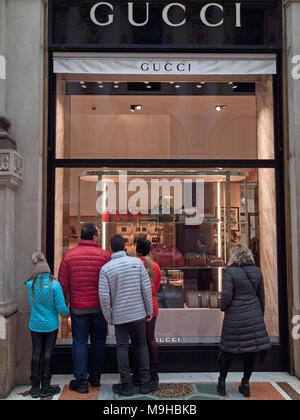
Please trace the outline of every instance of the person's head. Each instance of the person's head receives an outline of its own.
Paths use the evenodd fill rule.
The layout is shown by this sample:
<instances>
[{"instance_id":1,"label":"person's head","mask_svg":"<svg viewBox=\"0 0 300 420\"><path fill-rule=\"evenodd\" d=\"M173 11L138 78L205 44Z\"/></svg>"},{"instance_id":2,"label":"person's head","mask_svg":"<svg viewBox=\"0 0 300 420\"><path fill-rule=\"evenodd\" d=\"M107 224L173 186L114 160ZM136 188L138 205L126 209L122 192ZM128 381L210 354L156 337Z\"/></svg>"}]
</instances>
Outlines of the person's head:
<instances>
[{"instance_id":1,"label":"person's head","mask_svg":"<svg viewBox=\"0 0 300 420\"><path fill-rule=\"evenodd\" d=\"M148 240L143 238L139 238L137 239L136 252L141 256L145 256L150 254L151 246L151 242Z\"/></svg>"},{"instance_id":2,"label":"person's head","mask_svg":"<svg viewBox=\"0 0 300 420\"><path fill-rule=\"evenodd\" d=\"M97 241L99 235L99 231L97 227L94 223L87 223L83 225L81 231L81 239L84 240L90 240Z\"/></svg>"},{"instance_id":3,"label":"person's head","mask_svg":"<svg viewBox=\"0 0 300 420\"><path fill-rule=\"evenodd\" d=\"M242 264L250 261L254 264L255 263L253 255L251 251L246 245L242 244L237 244L232 247L228 264L228 266L233 265L242 265Z\"/></svg>"},{"instance_id":4,"label":"person's head","mask_svg":"<svg viewBox=\"0 0 300 420\"><path fill-rule=\"evenodd\" d=\"M32 261L34 265L34 275L49 273L49 275L51 271L48 264L46 259L44 255L41 251L35 251L32 255Z\"/></svg>"},{"instance_id":5,"label":"person's head","mask_svg":"<svg viewBox=\"0 0 300 420\"><path fill-rule=\"evenodd\" d=\"M124 251L125 247L125 240L122 236L117 234L111 238L111 248L114 253L116 252L123 251Z\"/></svg>"},{"instance_id":6,"label":"person's head","mask_svg":"<svg viewBox=\"0 0 300 420\"><path fill-rule=\"evenodd\" d=\"M55 278L51 275L51 271L46 259L44 255L41 251L35 251L32 255L32 262L34 266L34 270L33 274L30 278L30 279L25 282L26 283L31 280L32 280L32 293L33 301L35 301L35 295L34 290L37 278L41 278L40 283L41 295L43 295L43 283L44 275L46 274L49 279L50 277L51 285L49 291L49 299L51 299L52 284L52 280Z\"/></svg>"}]
</instances>

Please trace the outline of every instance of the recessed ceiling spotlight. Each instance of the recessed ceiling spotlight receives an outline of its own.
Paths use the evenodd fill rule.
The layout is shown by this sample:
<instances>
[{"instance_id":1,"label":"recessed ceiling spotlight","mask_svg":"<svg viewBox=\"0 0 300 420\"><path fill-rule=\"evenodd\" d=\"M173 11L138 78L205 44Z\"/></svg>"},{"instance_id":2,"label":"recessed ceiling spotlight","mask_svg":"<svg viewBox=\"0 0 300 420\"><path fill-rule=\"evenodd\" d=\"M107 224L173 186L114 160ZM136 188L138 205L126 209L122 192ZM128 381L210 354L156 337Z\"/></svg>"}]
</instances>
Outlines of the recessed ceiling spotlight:
<instances>
[{"instance_id":1,"label":"recessed ceiling spotlight","mask_svg":"<svg viewBox=\"0 0 300 420\"><path fill-rule=\"evenodd\" d=\"M98 85L99 88L104 88L104 86L102 85Z\"/></svg>"},{"instance_id":2,"label":"recessed ceiling spotlight","mask_svg":"<svg viewBox=\"0 0 300 420\"><path fill-rule=\"evenodd\" d=\"M232 86L232 89L237 89L238 87L239 86L236 85Z\"/></svg>"},{"instance_id":3,"label":"recessed ceiling spotlight","mask_svg":"<svg viewBox=\"0 0 300 420\"><path fill-rule=\"evenodd\" d=\"M228 82L228 85L233 85L233 84L232 80L231 82Z\"/></svg>"},{"instance_id":4,"label":"recessed ceiling spotlight","mask_svg":"<svg viewBox=\"0 0 300 420\"><path fill-rule=\"evenodd\" d=\"M177 89L180 88L180 85L176 84L178 85L175 85L176 90Z\"/></svg>"},{"instance_id":5,"label":"recessed ceiling spotlight","mask_svg":"<svg viewBox=\"0 0 300 420\"><path fill-rule=\"evenodd\" d=\"M130 108L131 112L140 111L142 109L142 105L131 105Z\"/></svg>"},{"instance_id":6,"label":"recessed ceiling spotlight","mask_svg":"<svg viewBox=\"0 0 300 420\"><path fill-rule=\"evenodd\" d=\"M203 85L207 82L199 82Z\"/></svg>"},{"instance_id":7,"label":"recessed ceiling spotlight","mask_svg":"<svg viewBox=\"0 0 300 420\"><path fill-rule=\"evenodd\" d=\"M199 87L199 89L203 87L201 84L197 84L198 85L196 85L198 89Z\"/></svg>"},{"instance_id":8,"label":"recessed ceiling spotlight","mask_svg":"<svg viewBox=\"0 0 300 420\"><path fill-rule=\"evenodd\" d=\"M83 85L86 83L84 81L80 81L80 84Z\"/></svg>"},{"instance_id":9,"label":"recessed ceiling spotlight","mask_svg":"<svg viewBox=\"0 0 300 420\"><path fill-rule=\"evenodd\" d=\"M86 85L82 85L81 84L82 88L86 89L88 87Z\"/></svg>"},{"instance_id":10,"label":"recessed ceiling spotlight","mask_svg":"<svg viewBox=\"0 0 300 420\"><path fill-rule=\"evenodd\" d=\"M116 88L119 88L119 85L115 84L114 87L114 88L118 89Z\"/></svg>"},{"instance_id":11,"label":"recessed ceiling spotlight","mask_svg":"<svg viewBox=\"0 0 300 420\"><path fill-rule=\"evenodd\" d=\"M172 81L168 83L173 84L176 82Z\"/></svg>"},{"instance_id":12,"label":"recessed ceiling spotlight","mask_svg":"<svg viewBox=\"0 0 300 420\"><path fill-rule=\"evenodd\" d=\"M217 112L219 112L226 109L227 107L227 105L217 105L215 108Z\"/></svg>"},{"instance_id":13,"label":"recessed ceiling spotlight","mask_svg":"<svg viewBox=\"0 0 300 420\"><path fill-rule=\"evenodd\" d=\"M97 81L97 83L101 85L102 83L102 81Z\"/></svg>"},{"instance_id":14,"label":"recessed ceiling spotlight","mask_svg":"<svg viewBox=\"0 0 300 420\"><path fill-rule=\"evenodd\" d=\"M145 86L149 89L151 89L153 87L150 85Z\"/></svg>"},{"instance_id":15,"label":"recessed ceiling spotlight","mask_svg":"<svg viewBox=\"0 0 300 420\"><path fill-rule=\"evenodd\" d=\"M150 83L145 81L144 84L146 84L146 85Z\"/></svg>"}]
</instances>

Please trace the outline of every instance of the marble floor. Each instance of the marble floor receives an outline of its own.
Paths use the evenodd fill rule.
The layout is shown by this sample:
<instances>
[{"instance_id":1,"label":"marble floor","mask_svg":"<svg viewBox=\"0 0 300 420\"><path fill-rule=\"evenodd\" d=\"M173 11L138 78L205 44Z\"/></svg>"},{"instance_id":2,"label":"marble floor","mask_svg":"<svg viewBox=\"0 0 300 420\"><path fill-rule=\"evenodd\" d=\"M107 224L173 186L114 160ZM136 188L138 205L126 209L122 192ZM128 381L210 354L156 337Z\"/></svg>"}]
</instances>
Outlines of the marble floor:
<instances>
[{"instance_id":1,"label":"marble floor","mask_svg":"<svg viewBox=\"0 0 300 420\"><path fill-rule=\"evenodd\" d=\"M94 388L90 387L88 394L79 394L69 390L68 384L72 377L71 375L53 375L52 379L52 383L61 387L62 392L52 398L47 398L54 400L161 400L219 400L223 399L232 400L241 400L245 399L238 391L238 386L241 379L241 373L230 373L227 380L227 395L224 399L218 395L216 391L217 373L162 373L160 376L160 387L157 392L144 396L137 394L131 397L124 398L112 393L112 384L119 382L119 374L103 374L100 388ZM250 400L300 400L300 381L296 378L291 376L287 373L277 372L272 373L254 373L251 379L251 396ZM24 385L16 387L6 399L9 400L32 400L29 394L30 385Z\"/></svg>"}]
</instances>

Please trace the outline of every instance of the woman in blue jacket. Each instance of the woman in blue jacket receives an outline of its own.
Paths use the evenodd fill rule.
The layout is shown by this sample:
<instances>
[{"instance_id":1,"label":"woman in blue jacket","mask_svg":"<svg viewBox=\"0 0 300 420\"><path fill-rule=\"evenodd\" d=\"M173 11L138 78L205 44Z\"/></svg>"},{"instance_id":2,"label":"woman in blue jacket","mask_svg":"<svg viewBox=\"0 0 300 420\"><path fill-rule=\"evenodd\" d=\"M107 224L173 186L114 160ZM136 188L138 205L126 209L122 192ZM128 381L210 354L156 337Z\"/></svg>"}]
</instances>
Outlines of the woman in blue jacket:
<instances>
[{"instance_id":1,"label":"woman in blue jacket","mask_svg":"<svg viewBox=\"0 0 300 420\"><path fill-rule=\"evenodd\" d=\"M32 261L35 267L33 276L26 283L31 309L31 315L29 325L31 332L33 350L32 350L31 373L31 381L32 387L29 394L34 398L42 397L42 398L60 393L61 389L50 385L51 381L51 374L50 370L51 360L51 354L56 342L59 325L58 314L60 313L63 317L68 316L69 310L66 305L63 293L60 284L51 274L50 269L44 256L41 252L35 252L32 256Z\"/></svg>"}]
</instances>

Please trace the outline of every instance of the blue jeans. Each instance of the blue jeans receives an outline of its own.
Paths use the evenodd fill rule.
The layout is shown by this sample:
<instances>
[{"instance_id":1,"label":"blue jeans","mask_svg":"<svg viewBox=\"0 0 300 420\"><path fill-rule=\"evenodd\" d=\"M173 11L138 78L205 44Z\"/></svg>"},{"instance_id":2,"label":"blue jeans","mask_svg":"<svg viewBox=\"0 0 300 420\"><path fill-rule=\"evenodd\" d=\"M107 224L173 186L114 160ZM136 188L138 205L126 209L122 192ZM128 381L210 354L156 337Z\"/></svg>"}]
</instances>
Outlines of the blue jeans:
<instances>
[{"instance_id":1,"label":"blue jeans","mask_svg":"<svg viewBox=\"0 0 300 420\"><path fill-rule=\"evenodd\" d=\"M105 348L107 333L107 323L103 315L102 311L95 313L79 315L75 315L71 308L72 333L73 342L72 349L72 355L74 367L74 377L78 380L86 380L88 376L88 366L89 362L88 353L88 339L90 335L91 347L91 355L89 372L90 376L97 377L101 376L104 362L105 352Z\"/></svg>"}]
</instances>

